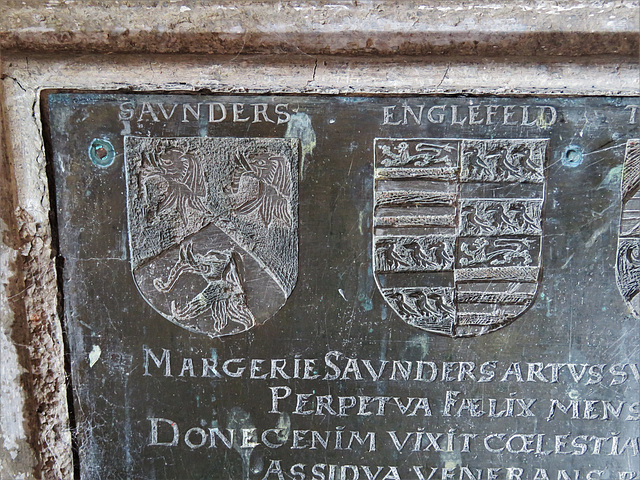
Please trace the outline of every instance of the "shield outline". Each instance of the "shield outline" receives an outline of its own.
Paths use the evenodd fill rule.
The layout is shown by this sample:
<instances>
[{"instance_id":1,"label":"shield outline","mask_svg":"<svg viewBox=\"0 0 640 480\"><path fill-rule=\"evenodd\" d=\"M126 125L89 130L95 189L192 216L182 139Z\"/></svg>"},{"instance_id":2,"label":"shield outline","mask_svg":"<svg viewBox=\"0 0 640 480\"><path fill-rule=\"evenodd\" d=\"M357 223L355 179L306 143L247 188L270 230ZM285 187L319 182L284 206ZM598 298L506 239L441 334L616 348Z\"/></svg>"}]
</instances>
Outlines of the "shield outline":
<instances>
[{"instance_id":1,"label":"shield outline","mask_svg":"<svg viewBox=\"0 0 640 480\"><path fill-rule=\"evenodd\" d=\"M509 325L528 310L534 303L540 288L542 275L543 219L543 211L546 198L546 162L549 138L515 138L495 139L467 138L403 137L375 137L374 143L373 221L372 226L372 269L376 284L387 305L405 322L429 332L455 338L477 336L496 331ZM538 174L541 193L536 199L539 205L539 226L537 256L537 265L529 268L525 281L532 284L533 289L525 293L530 297L518 312L505 317L500 322L471 333L459 332L457 319L458 311L458 285L465 278L460 278L458 272L462 270L454 267L459 262L458 245L461 238L460 229L460 206L464 199L460 194L460 187L463 183L463 154L462 149L465 142L539 142L542 149ZM451 329L446 331L408 321L394 304L389 299L389 287L382 285L377 263L376 240L383 236L376 234L376 219L378 182L386 177L378 175L379 168L387 168L378 165L378 142L459 142L457 153L457 164L453 168L454 172L441 172L443 180L453 180L457 188L455 206L456 217L454 239L453 286L445 287L442 304L451 319ZM429 289L442 289L441 284L430 287L407 287L408 290ZM511 181L505 183L527 183L522 181L518 182ZM401 290L405 287L396 287L392 290ZM471 180L467 173L467 182ZM494 179L492 183L499 183ZM406 170L413 167L405 167ZM521 272L518 276L523 277Z\"/></svg>"},{"instance_id":2,"label":"shield outline","mask_svg":"<svg viewBox=\"0 0 640 480\"><path fill-rule=\"evenodd\" d=\"M129 135L124 137L125 147L124 173L126 189L127 219L127 229L129 252L129 263L134 283L141 297L154 311L167 320L185 330L215 338L241 333L272 318L284 305L295 287L298 273L298 190L300 141L296 138L243 137L144 137ZM279 305L271 310L268 316L262 318L256 323L241 331L221 332L212 333L180 322L174 316L159 308L156 302L152 301L141 285L136 270L141 264L134 265L133 259L136 249L132 233L132 200L133 196L131 190L132 182L136 181L130 170L133 170L129 157L130 153L127 147L127 142L137 140L152 142L185 142L189 140L219 142L252 142L278 145L288 151L290 155L286 160L290 163L290 185L291 191L289 201L291 208L293 234L292 238L294 259L292 278L286 286L276 281L284 297ZM265 265L264 260L257 254L249 250L236 238L229 236L229 241L250 256L263 271L274 277L273 272ZM181 248L182 244L190 238L198 236L206 227L186 236L181 242L173 244L145 261L150 261L172 249Z\"/></svg>"},{"instance_id":3,"label":"shield outline","mask_svg":"<svg viewBox=\"0 0 640 480\"><path fill-rule=\"evenodd\" d=\"M639 220L633 213L632 208L625 208L631 203L637 208L640 203L640 138L627 139L622 165L622 172L620 184L621 204L620 210L615 270L617 287L631 314L640 320L640 230L637 223L633 224L633 220Z\"/></svg>"}]
</instances>

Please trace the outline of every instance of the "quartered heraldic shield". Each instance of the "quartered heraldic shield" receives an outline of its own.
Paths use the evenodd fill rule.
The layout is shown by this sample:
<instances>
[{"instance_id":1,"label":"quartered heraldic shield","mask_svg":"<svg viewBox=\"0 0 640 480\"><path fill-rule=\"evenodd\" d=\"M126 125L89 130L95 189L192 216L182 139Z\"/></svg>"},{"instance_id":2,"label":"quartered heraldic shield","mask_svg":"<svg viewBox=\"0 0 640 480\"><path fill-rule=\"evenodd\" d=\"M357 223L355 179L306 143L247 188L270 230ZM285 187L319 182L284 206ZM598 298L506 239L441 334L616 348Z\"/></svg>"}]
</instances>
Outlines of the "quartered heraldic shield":
<instances>
[{"instance_id":1,"label":"quartered heraldic shield","mask_svg":"<svg viewBox=\"0 0 640 480\"><path fill-rule=\"evenodd\" d=\"M430 332L456 337L481 335L508 325L530 307L536 296L541 275L542 213L545 191L544 168L548 139L491 139L377 138L374 145L375 159L373 246L374 272L378 286L387 303L406 323Z\"/></svg>"},{"instance_id":2,"label":"quartered heraldic shield","mask_svg":"<svg viewBox=\"0 0 640 480\"><path fill-rule=\"evenodd\" d=\"M298 140L274 138L222 138L200 137L154 138L128 136L125 141L128 225L132 274L140 294L162 316L185 329L212 337L240 333L266 321L285 303L296 283L298 267Z\"/></svg>"}]
</instances>

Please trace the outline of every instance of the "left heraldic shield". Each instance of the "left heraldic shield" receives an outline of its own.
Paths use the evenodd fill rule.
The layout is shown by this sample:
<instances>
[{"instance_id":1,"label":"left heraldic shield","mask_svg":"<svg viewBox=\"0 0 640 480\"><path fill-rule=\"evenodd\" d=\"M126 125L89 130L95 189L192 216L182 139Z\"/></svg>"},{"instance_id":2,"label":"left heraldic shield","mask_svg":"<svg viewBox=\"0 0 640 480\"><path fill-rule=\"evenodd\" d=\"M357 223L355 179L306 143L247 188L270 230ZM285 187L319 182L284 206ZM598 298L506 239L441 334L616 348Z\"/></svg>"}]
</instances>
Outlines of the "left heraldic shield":
<instances>
[{"instance_id":1,"label":"left heraldic shield","mask_svg":"<svg viewBox=\"0 0 640 480\"><path fill-rule=\"evenodd\" d=\"M127 136L125 140L128 227L132 273L140 294L160 314L168 320L190 331L214 337L240 333L266 321L283 306L296 284L298 265L298 140L275 138L228 138L194 137L156 138Z\"/></svg>"},{"instance_id":2,"label":"left heraldic shield","mask_svg":"<svg viewBox=\"0 0 640 480\"><path fill-rule=\"evenodd\" d=\"M548 139L492 139L380 138L375 140L375 161L373 245L374 272L379 289L390 307L407 323L427 331L454 337L475 336L491 332L509 324L530 307L536 296L541 275L542 211L545 194L544 166Z\"/></svg>"}]
</instances>

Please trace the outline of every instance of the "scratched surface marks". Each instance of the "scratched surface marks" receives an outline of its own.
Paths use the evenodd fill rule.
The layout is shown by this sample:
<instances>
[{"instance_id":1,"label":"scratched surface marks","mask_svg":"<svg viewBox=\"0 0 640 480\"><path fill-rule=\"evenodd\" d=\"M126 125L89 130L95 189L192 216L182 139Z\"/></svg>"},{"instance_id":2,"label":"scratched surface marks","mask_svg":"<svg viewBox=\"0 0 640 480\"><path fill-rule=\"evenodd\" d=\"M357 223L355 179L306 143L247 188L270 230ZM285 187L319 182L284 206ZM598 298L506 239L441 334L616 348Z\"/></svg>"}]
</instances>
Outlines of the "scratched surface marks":
<instances>
[{"instance_id":1,"label":"scratched surface marks","mask_svg":"<svg viewBox=\"0 0 640 480\"><path fill-rule=\"evenodd\" d=\"M638 472L638 396L639 331L636 263L638 234L634 229L639 100L635 98L265 96L57 93L43 95L61 278L65 328L68 335L80 479L389 479L459 479L467 466L478 480L488 478L488 468L499 468L497 480L508 480L508 467L524 480L564 479L580 480L593 470L606 472L591 478L631 480L624 472Z\"/></svg>"}]
</instances>

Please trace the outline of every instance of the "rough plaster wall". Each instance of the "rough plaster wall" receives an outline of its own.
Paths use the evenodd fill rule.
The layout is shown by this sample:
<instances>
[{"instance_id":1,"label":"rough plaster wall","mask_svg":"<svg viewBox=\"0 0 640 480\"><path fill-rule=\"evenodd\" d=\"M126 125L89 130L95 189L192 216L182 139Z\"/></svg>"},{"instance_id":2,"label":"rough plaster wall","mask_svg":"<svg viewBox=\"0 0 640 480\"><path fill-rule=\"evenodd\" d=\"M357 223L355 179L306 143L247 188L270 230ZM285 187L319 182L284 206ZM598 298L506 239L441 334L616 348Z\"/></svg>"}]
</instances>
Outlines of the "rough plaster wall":
<instances>
[{"instance_id":1,"label":"rough plaster wall","mask_svg":"<svg viewBox=\"0 0 640 480\"><path fill-rule=\"evenodd\" d=\"M5 230L0 248L0 259L5 261L2 270L4 288L0 295L6 295L8 300L0 302L1 323L4 335L0 338L2 351L2 430L3 448L0 452L0 478L30 479L34 478L57 479L69 478L72 470L70 451L64 365L64 354L61 324L57 318L57 285L51 245L51 236L48 218L48 196L42 186L44 180L44 153L40 139L35 145L39 152L26 163L39 171L38 187L27 203L19 203L16 194L20 189L14 181L17 172L15 164L16 152L27 153L24 148L29 139L11 133L12 129L7 120L12 109L27 113L22 116L22 122L28 122L40 136L38 113L33 93L29 94L18 82L10 80L2 83L4 120L2 176L4 180L0 189Z\"/></svg>"},{"instance_id":2,"label":"rough plaster wall","mask_svg":"<svg viewBox=\"0 0 640 480\"><path fill-rule=\"evenodd\" d=\"M28 349L29 341L28 329L24 321L24 308L20 308L20 299L24 293L24 287L18 267L20 257L13 211L15 189L13 184L11 166L6 155L4 136L6 115L2 114L0 118L0 194L0 282L0 479L8 478L23 480L32 478L36 461L30 442L35 431L30 424L31 417L27 398L31 383ZM0 94L4 93L0 84Z\"/></svg>"},{"instance_id":3,"label":"rough plaster wall","mask_svg":"<svg viewBox=\"0 0 640 480\"><path fill-rule=\"evenodd\" d=\"M6 150L13 161L3 178L13 178L10 188L2 190L17 210L8 216L11 243L0 248L0 261L22 264L23 282L2 278L8 287L0 300L4 331L13 337L3 344L10 356L2 378L12 389L7 420L3 420L2 427L9 430L0 457L4 459L13 452L12 438L21 441L20 456L1 468L0 479L20 478L12 472L30 471L24 479L36 478L59 479L71 478L71 454L67 418L61 331L56 312L56 284L51 248L51 233L48 221L49 202L38 98L43 88L114 89L176 91L266 92L271 91L318 93L373 93L393 90L400 93L515 93L632 95L640 92L640 81L637 62L626 58L602 58L562 60L534 59L486 60L480 63L457 58L401 58L372 60L357 58L244 56L240 57L146 56L13 56L5 56L3 79L6 126ZM18 389L16 373L31 374ZM27 445L28 440L38 453L38 467ZM6 274L17 275L22 271L14 266ZM16 356L22 344L28 355ZM14 296L14 302L7 302L6 296ZM27 412L38 412L31 419Z\"/></svg>"},{"instance_id":4,"label":"rough plaster wall","mask_svg":"<svg viewBox=\"0 0 640 480\"><path fill-rule=\"evenodd\" d=\"M15 225L10 226L7 221L11 223L11 212L7 207L10 203L10 190L4 181L0 190L1 203L0 234L2 238L0 249L0 478L20 480L30 479L35 467L35 456L31 446L35 429L30 425L31 415L26 393L30 391L31 382L28 349L29 341L28 330L21 317L14 315L14 310L20 310L19 299L24 295L23 284L16 276L19 254L14 239ZM2 161L2 171L6 163Z\"/></svg>"},{"instance_id":5,"label":"rough plaster wall","mask_svg":"<svg viewBox=\"0 0 640 480\"><path fill-rule=\"evenodd\" d=\"M15 249L2 247L0 251L0 282L2 289L0 296L0 435L1 442L0 453L0 478L23 480L30 478L35 466L35 457L27 436L33 431L27 423L28 408L24 392L28 386L21 380L28 375L28 370L24 365L24 357L19 350L25 348L26 343L19 343L14 326L15 318L9 305L10 297L16 294L7 295L16 288L10 277L17 255ZM0 230L5 238L9 233L9 227L0 219Z\"/></svg>"}]
</instances>

